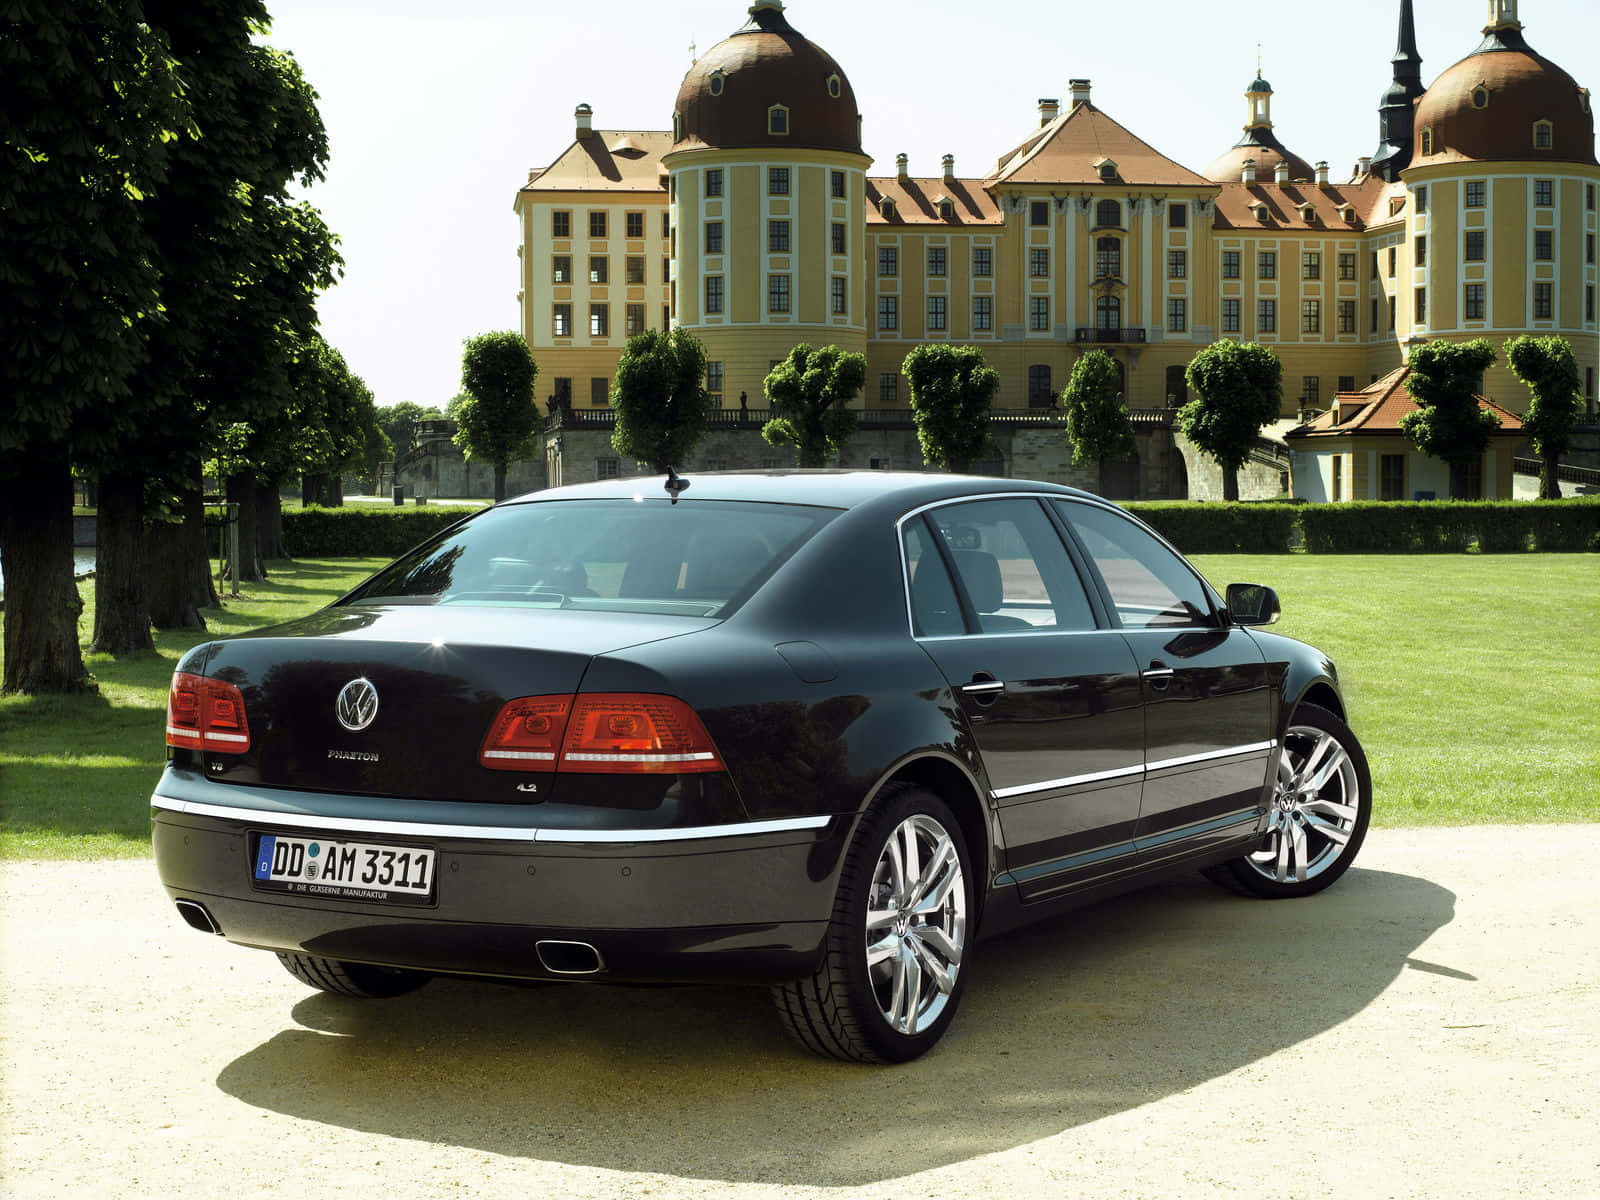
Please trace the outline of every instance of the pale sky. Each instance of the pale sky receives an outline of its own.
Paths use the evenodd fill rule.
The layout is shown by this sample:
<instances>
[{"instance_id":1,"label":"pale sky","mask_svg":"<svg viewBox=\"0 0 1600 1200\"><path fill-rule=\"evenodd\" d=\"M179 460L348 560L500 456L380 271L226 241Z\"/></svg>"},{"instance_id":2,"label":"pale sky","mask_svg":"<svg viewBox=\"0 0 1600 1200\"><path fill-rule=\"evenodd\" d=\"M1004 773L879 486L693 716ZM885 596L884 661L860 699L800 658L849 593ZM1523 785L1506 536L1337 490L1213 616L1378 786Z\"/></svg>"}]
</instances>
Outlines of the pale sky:
<instances>
[{"instance_id":1,"label":"pale sky","mask_svg":"<svg viewBox=\"0 0 1600 1200\"><path fill-rule=\"evenodd\" d=\"M574 4L535 0L268 0L275 44L294 53L317 92L333 150L327 179L307 194L342 240L346 277L319 303L324 333L385 406L405 400L442 407L459 389L461 342L478 332L518 328L515 194L531 166L546 166L572 141L574 106L591 103L597 128L666 130L693 43L703 53L744 22L747 0L612 0ZM796 29L834 56L854 86L873 174L893 174L895 154L908 152L913 175L937 175L942 154L953 153L962 177L981 177L1037 124L1037 98L1066 98L1068 78L1089 77L1096 106L1167 156L1198 172L1239 138L1260 41L1262 70L1274 89L1272 116L1280 139L1306 161L1328 160L1336 181L1377 146L1377 102L1389 81L1400 0L1260 4L1223 0L929 0L876 5L855 0L789 0L785 13ZM1591 0L1521 0L1520 13L1530 45L1600 93L1600 5ZM1487 18L1487 0L1413 0L1425 84L1471 51Z\"/></svg>"}]
</instances>

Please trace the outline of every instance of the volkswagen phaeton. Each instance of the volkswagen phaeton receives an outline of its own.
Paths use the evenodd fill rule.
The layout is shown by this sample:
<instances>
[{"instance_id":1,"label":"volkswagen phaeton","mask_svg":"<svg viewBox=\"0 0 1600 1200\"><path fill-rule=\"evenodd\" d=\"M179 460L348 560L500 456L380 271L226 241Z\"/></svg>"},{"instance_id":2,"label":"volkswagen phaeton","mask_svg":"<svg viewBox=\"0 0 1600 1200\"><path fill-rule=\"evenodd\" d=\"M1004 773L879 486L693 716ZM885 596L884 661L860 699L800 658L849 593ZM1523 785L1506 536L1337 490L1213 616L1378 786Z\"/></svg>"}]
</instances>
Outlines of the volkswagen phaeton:
<instances>
[{"instance_id":1,"label":"volkswagen phaeton","mask_svg":"<svg viewBox=\"0 0 1600 1200\"><path fill-rule=\"evenodd\" d=\"M395 997L439 976L612 983L718 981L770 986L783 1024L809 1050L853 1061L904 1062L930 1049L955 1017L974 941L1174 871L1200 870L1235 890L1263 898L1307 897L1348 869L1370 820L1370 771L1346 715L1333 663L1311 647L1266 631L1279 606L1271 587L1238 583L1219 595L1163 538L1119 508L1072 488L1014 480L873 472L750 472L622 480L542 491L474 514L392 563L331 606L295 622L198 645L175 667L167 716L168 763L152 797L155 860L165 887L188 925L276 955L305 984L347 997Z\"/></svg>"}]
</instances>

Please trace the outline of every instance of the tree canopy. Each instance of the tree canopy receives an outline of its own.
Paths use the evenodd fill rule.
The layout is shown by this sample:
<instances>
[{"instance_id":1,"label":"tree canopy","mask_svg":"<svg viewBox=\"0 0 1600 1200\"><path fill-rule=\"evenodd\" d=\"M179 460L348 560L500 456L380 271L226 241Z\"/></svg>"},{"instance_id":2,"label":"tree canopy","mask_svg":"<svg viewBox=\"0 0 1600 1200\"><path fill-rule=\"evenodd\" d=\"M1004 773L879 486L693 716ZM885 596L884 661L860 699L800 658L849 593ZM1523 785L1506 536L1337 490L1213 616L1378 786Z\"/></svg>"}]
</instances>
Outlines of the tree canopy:
<instances>
[{"instance_id":1,"label":"tree canopy","mask_svg":"<svg viewBox=\"0 0 1600 1200\"><path fill-rule=\"evenodd\" d=\"M1539 336L1525 335L1507 340L1504 348L1509 365L1520 380L1530 389L1531 401L1523 419L1525 431L1541 460L1540 499L1559 499L1561 495L1558 478L1559 458L1567 450L1578 418L1580 377L1576 360L1569 343L1559 335Z\"/></svg>"},{"instance_id":2,"label":"tree canopy","mask_svg":"<svg viewBox=\"0 0 1600 1200\"><path fill-rule=\"evenodd\" d=\"M458 429L454 439L469 458L486 460L494 466L494 497L497 502L505 498L505 479L508 465L528 454L530 438L536 428L538 415L534 399L534 385L538 368L523 336L513 331L498 331L475 336L464 343L462 385L466 396L455 412Z\"/></svg>"},{"instance_id":3,"label":"tree canopy","mask_svg":"<svg viewBox=\"0 0 1600 1200\"><path fill-rule=\"evenodd\" d=\"M1413 347L1406 361L1411 369L1404 384L1419 409L1400 417L1400 429L1424 453L1446 462L1451 468L1451 497L1457 499L1466 498L1466 467L1480 460L1493 430L1499 427L1499 417L1479 405L1478 398L1484 373L1498 358L1489 340L1479 338L1461 344L1435 340Z\"/></svg>"},{"instance_id":4,"label":"tree canopy","mask_svg":"<svg viewBox=\"0 0 1600 1200\"><path fill-rule=\"evenodd\" d=\"M1080 466L1127 459L1134 453L1135 443L1131 419L1120 389L1120 378L1115 360L1103 350L1092 349L1074 363L1062 397L1063 410L1074 463Z\"/></svg>"},{"instance_id":5,"label":"tree canopy","mask_svg":"<svg viewBox=\"0 0 1600 1200\"><path fill-rule=\"evenodd\" d=\"M773 418L761 429L764 439L774 446L794 445L799 467L822 467L829 455L837 455L857 426L857 418L846 406L864 384L867 364L863 354L844 351L834 345L817 348L801 343L765 377L764 389Z\"/></svg>"},{"instance_id":6,"label":"tree canopy","mask_svg":"<svg viewBox=\"0 0 1600 1200\"><path fill-rule=\"evenodd\" d=\"M631 337L620 357L609 400L617 415L611 443L620 454L650 465L654 472L663 473L671 466L682 466L707 429L711 400L705 386L706 360L704 346L685 330L676 329L669 332L647 331Z\"/></svg>"},{"instance_id":7,"label":"tree canopy","mask_svg":"<svg viewBox=\"0 0 1600 1200\"><path fill-rule=\"evenodd\" d=\"M1224 500L1238 500L1237 474L1258 439L1262 428L1277 418L1281 407L1282 365L1274 351L1259 344L1221 340L1200 351L1189 363L1184 376L1195 395L1177 414L1179 429L1200 451L1217 462L1222 471Z\"/></svg>"},{"instance_id":8,"label":"tree canopy","mask_svg":"<svg viewBox=\"0 0 1600 1200\"><path fill-rule=\"evenodd\" d=\"M959 473L966 473L989 445L989 412L1000 382L998 372L988 365L977 347L930 343L915 347L906 357L901 368L909 383L913 419L925 462Z\"/></svg>"},{"instance_id":9,"label":"tree canopy","mask_svg":"<svg viewBox=\"0 0 1600 1200\"><path fill-rule=\"evenodd\" d=\"M417 428L420 422L445 419L445 413L436 406L424 407L408 400L377 409L377 425L391 442L393 455L401 457L414 448Z\"/></svg>"}]
</instances>

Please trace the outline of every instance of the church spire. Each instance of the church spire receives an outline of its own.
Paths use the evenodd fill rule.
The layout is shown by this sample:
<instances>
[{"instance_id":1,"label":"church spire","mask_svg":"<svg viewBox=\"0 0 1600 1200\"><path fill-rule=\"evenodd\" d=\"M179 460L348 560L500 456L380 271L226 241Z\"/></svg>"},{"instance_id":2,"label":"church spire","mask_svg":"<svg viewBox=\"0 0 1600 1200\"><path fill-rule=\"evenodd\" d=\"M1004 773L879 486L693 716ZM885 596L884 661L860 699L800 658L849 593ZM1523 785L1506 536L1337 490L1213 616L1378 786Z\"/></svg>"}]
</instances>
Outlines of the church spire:
<instances>
[{"instance_id":1,"label":"church spire","mask_svg":"<svg viewBox=\"0 0 1600 1200\"><path fill-rule=\"evenodd\" d=\"M1396 50L1392 62L1392 82L1379 102L1380 144L1371 164L1371 172L1392 183L1412 160L1414 134L1413 117L1414 102L1425 90L1421 78L1421 57L1417 49L1414 26L1413 0L1400 0L1399 24Z\"/></svg>"}]
</instances>

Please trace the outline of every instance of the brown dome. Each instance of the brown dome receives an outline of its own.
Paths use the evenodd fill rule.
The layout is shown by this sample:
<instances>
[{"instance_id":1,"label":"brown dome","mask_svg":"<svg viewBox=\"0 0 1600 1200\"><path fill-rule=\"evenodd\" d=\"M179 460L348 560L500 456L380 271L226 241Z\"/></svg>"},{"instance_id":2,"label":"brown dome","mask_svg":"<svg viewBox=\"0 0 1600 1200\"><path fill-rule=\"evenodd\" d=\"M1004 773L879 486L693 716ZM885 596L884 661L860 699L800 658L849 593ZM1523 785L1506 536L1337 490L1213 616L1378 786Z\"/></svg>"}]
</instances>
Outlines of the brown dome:
<instances>
[{"instance_id":1,"label":"brown dome","mask_svg":"<svg viewBox=\"0 0 1600 1200\"><path fill-rule=\"evenodd\" d=\"M1493 30L1475 52L1443 72L1416 104L1413 165L1474 161L1517 160L1595 163L1593 117L1587 94L1565 71L1529 48L1517 29ZM1535 145L1535 123L1550 121L1549 146Z\"/></svg>"},{"instance_id":2,"label":"brown dome","mask_svg":"<svg viewBox=\"0 0 1600 1200\"><path fill-rule=\"evenodd\" d=\"M1269 127L1247 130L1246 137L1208 165L1202 173L1209 180L1216 182L1239 182L1245 159L1254 159L1257 182L1272 183L1278 162L1288 162L1290 180L1311 181L1314 177L1312 166L1280 144Z\"/></svg>"},{"instance_id":3,"label":"brown dome","mask_svg":"<svg viewBox=\"0 0 1600 1200\"><path fill-rule=\"evenodd\" d=\"M858 109L851 84L830 55L795 31L784 17L781 4L760 0L751 6L749 22L698 59L683 80L674 108L674 149L777 147L832 150L861 154ZM787 134L769 132L769 110L778 104L787 108Z\"/></svg>"}]
</instances>

